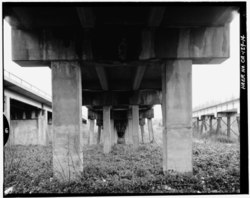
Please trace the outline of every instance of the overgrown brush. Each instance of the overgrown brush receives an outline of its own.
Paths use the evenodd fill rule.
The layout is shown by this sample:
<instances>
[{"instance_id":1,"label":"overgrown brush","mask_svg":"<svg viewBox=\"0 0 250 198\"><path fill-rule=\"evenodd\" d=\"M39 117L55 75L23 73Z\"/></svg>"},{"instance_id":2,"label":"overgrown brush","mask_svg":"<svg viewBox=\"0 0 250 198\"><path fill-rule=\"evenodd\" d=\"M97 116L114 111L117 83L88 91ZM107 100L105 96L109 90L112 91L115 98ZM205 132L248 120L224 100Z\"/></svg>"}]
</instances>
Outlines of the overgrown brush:
<instances>
[{"instance_id":1,"label":"overgrown brush","mask_svg":"<svg viewBox=\"0 0 250 198\"><path fill-rule=\"evenodd\" d=\"M61 183L52 177L52 148L39 146L16 146L9 150L5 149L5 156L9 156L11 152L15 152L15 156L19 156L20 162L11 166L6 166L4 172L4 183L6 188L14 185L14 193L74 193L89 194L93 193L97 194L128 193L235 193L239 192L240 187L239 184L240 173L239 168L239 144L227 144L209 142L201 143L194 142L193 147L193 176L189 176L175 173L174 171L170 171L164 174L162 170L162 152L160 147L156 145L148 144L141 145L136 151L129 145L115 145L110 154L103 154L101 145L84 147L83 159L84 163L84 168L80 176L80 181ZM7 165L13 159L6 157L5 162Z\"/></svg>"}]
</instances>

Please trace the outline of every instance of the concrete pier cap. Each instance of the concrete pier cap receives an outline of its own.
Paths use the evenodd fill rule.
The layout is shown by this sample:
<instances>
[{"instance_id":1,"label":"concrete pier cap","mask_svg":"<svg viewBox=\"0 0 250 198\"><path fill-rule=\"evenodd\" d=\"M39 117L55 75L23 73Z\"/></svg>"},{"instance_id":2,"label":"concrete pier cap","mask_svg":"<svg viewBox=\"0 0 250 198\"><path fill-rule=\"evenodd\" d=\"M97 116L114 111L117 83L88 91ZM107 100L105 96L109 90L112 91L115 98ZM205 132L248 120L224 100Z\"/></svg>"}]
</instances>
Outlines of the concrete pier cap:
<instances>
[{"instance_id":1,"label":"concrete pier cap","mask_svg":"<svg viewBox=\"0 0 250 198\"><path fill-rule=\"evenodd\" d=\"M218 64L229 58L229 24L232 19L232 12L237 9L229 3L219 7L216 3L210 3L210 7L199 4L192 5L183 3L177 4L166 3L160 4L142 4L135 6L129 3L125 6L119 5L115 7L108 4L78 4L74 7L59 3L50 7L29 3L29 7L24 3L4 3L4 13L12 27L12 60L22 66L35 66L46 65L52 68L53 110L53 164L54 176L68 180L75 180L78 173L82 171L81 136L80 130L81 124L81 106L84 105L93 110L100 109L103 117L104 153L110 153L112 145L111 121L112 111L127 111L126 118L122 118L128 123L125 131L125 142L139 147L139 111L144 108L149 109L156 104L162 104L163 120L163 171L174 170L181 173L192 173L192 135L191 131L192 115L192 64ZM72 159L70 164L66 163L70 155ZM117 113L118 117L123 113Z\"/></svg>"}]
</instances>

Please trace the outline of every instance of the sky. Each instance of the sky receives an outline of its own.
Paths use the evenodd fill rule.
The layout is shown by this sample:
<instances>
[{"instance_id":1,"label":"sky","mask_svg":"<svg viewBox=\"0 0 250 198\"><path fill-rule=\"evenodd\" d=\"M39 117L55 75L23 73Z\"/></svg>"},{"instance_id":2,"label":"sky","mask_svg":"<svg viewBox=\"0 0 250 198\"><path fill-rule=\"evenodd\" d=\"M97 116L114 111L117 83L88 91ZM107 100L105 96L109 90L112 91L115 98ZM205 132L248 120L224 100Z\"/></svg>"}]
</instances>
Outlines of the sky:
<instances>
[{"instance_id":1,"label":"sky","mask_svg":"<svg viewBox=\"0 0 250 198\"><path fill-rule=\"evenodd\" d=\"M193 108L195 107L214 102L221 102L229 99L233 97L239 97L240 90L239 88L240 84L239 73L239 15L236 13L230 25L230 58L220 64L214 65L192 65L192 104ZM49 67L40 67L36 68L30 67L21 67L12 61L11 60L11 29L8 23L4 20L4 69L14 74L40 89L45 92L51 95L52 94L51 75L51 71ZM155 118L161 118L161 105L155 105ZM83 108L83 114L86 118L86 108Z\"/></svg>"}]
</instances>

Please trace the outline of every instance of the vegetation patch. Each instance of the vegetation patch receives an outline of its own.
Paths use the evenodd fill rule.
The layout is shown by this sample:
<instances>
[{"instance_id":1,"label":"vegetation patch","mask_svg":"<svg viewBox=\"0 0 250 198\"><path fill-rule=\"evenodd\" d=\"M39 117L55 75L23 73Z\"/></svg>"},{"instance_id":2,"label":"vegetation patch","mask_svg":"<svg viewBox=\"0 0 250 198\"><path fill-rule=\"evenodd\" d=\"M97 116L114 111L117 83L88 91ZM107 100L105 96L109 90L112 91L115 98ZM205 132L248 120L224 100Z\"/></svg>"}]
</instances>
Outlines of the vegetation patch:
<instances>
[{"instance_id":1,"label":"vegetation patch","mask_svg":"<svg viewBox=\"0 0 250 198\"><path fill-rule=\"evenodd\" d=\"M86 146L83 153L84 167L78 181L60 182L53 177L52 162L52 147L34 146L15 146L11 148L6 147L4 153L4 190L13 187L12 194L59 193L103 194L122 193L239 193L240 187L240 172L239 167L240 157L238 144L227 144L218 142L206 141L195 141L193 145L193 176L178 174L173 171L169 171L164 174L162 170L162 152L160 147L155 144L143 144L135 151L128 145L115 145L110 154L103 154L101 145L91 146Z\"/></svg>"}]
</instances>

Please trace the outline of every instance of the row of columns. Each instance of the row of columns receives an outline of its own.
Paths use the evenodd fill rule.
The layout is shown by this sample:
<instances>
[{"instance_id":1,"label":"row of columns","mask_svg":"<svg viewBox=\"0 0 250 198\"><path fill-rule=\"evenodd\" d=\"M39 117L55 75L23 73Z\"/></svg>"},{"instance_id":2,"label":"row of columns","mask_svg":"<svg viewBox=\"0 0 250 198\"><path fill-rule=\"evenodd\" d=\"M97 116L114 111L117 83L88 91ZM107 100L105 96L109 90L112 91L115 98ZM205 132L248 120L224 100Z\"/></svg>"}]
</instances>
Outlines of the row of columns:
<instances>
[{"instance_id":1,"label":"row of columns","mask_svg":"<svg viewBox=\"0 0 250 198\"><path fill-rule=\"evenodd\" d=\"M216 134L220 134L221 132L221 128L222 118L225 117L227 118L226 124L227 128L226 130L227 132L227 137L230 138L231 136L231 117L235 115L237 113L228 113L224 112L222 115L221 113L219 117L218 115L216 119L214 116L215 115L207 115L201 116L201 118L199 121L199 118L194 118L196 119L195 124L195 129L197 133L203 133L203 132L208 130L208 131L212 132L214 128L213 127L213 120L216 120L217 124L216 129ZM240 134L240 117L238 116L237 115L236 119L238 127L238 130ZM207 119L209 122L209 129L207 129ZM200 122L201 120L201 125L200 127Z\"/></svg>"},{"instance_id":2,"label":"row of columns","mask_svg":"<svg viewBox=\"0 0 250 198\"><path fill-rule=\"evenodd\" d=\"M192 60L175 60L166 62L162 68L162 103L163 125L163 172L172 169L179 172L192 173L192 94L191 90L192 70ZM81 135L80 131L82 98L81 83L81 72L80 65L76 62L62 62L52 62L52 77L53 99L53 131L54 136L53 141L53 163L55 176L62 177L68 181L72 178L76 178L77 173L82 170L83 166L82 164ZM139 146L139 105L132 105L132 119L128 119L128 142L132 142L135 148ZM111 133L110 106L103 106L103 123L104 145L104 153L108 153L111 149ZM149 122L150 129L152 123Z\"/></svg>"},{"instance_id":3,"label":"row of columns","mask_svg":"<svg viewBox=\"0 0 250 198\"><path fill-rule=\"evenodd\" d=\"M139 106L134 106L134 112L137 111L138 113L133 113L133 106L132 108L132 112L128 111L128 120L124 136L126 144L131 144L135 146L133 147L138 147L139 145L139 134L138 136L139 129L139 125L140 127L142 139L142 143L144 143L144 132L145 118L149 119L148 120L149 141L152 142L154 141L153 127L152 124L153 113L153 109L148 110L143 112L139 112ZM90 110L88 110L89 129L88 140L88 144L91 145L95 144L97 142L97 144L101 143L101 139L103 143L103 139L104 135L101 135L102 127L104 128L103 125L103 120L107 119L110 117L103 116L99 113L96 113ZM111 144L112 146L117 143L118 139L117 129L115 127L114 123L114 119L110 119L111 133ZM94 129L95 121L96 119L96 124L98 127L97 141L94 138ZM138 120L138 115L139 113L139 118Z\"/></svg>"}]
</instances>

